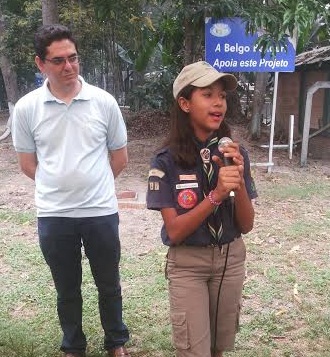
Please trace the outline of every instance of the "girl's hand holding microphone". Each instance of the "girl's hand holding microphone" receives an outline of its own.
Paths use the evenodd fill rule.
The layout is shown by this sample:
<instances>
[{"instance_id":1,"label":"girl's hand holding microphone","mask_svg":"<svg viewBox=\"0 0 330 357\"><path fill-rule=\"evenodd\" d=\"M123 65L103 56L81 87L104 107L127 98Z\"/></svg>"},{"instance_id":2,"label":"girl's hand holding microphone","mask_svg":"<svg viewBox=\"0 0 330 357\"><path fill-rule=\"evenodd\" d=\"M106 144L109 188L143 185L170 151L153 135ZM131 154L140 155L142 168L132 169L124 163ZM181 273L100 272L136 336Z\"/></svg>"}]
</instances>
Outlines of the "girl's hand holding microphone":
<instances>
[{"instance_id":1,"label":"girl's hand holding microphone","mask_svg":"<svg viewBox=\"0 0 330 357\"><path fill-rule=\"evenodd\" d=\"M244 180L243 176L244 168L244 160L239 150L239 144L233 142L228 138L224 138L230 140L224 144L221 144L221 139L219 143L219 152L224 156L221 158L217 155L212 156L212 160L220 167L218 176L218 180L216 188L214 190L214 194L215 198L220 200L224 200L228 195L233 196L235 191L239 191L244 185Z\"/></svg>"}]
</instances>

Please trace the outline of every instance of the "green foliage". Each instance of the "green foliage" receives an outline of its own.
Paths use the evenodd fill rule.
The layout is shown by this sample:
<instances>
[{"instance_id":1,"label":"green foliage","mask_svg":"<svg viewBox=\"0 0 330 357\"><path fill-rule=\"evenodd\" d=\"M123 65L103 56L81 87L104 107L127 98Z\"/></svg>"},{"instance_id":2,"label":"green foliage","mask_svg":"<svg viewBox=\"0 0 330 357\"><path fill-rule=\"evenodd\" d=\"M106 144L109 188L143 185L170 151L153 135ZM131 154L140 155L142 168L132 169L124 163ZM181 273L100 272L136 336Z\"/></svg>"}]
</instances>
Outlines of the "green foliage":
<instances>
[{"instance_id":1,"label":"green foliage","mask_svg":"<svg viewBox=\"0 0 330 357\"><path fill-rule=\"evenodd\" d=\"M28 83L33 83L34 73L37 71L34 62L33 35L41 18L41 10L39 2L35 1L29 2L21 2L17 1L3 11L6 15L5 26L6 30L4 38L6 46L7 57L11 59L14 68L18 75L19 86L23 93L31 89L25 85ZM24 34L23 41L22 38L22 34Z\"/></svg>"},{"instance_id":2,"label":"green foliage","mask_svg":"<svg viewBox=\"0 0 330 357\"><path fill-rule=\"evenodd\" d=\"M82 60L81 67L82 75L87 76L91 73L102 72L104 57L104 45L106 28L105 25L95 23L94 12L93 6L86 1L84 5L79 2L71 2L70 5L64 0L59 10L60 22L69 26L77 39L78 45L78 51Z\"/></svg>"},{"instance_id":3,"label":"green foliage","mask_svg":"<svg viewBox=\"0 0 330 357\"><path fill-rule=\"evenodd\" d=\"M132 89L129 94L128 99L128 103L132 108L136 110L152 108L155 109L161 109L167 111L173 101L172 89L172 85L174 78L173 69L170 67L163 67L159 70L148 74L148 79L142 84Z\"/></svg>"},{"instance_id":4,"label":"green foliage","mask_svg":"<svg viewBox=\"0 0 330 357\"><path fill-rule=\"evenodd\" d=\"M135 63L135 69L139 72L141 72L145 70L151 57L154 53L157 43L158 45L158 41L157 37L149 37L145 40L144 45L144 47L140 50L139 54L136 58Z\"/></svg>"},{"instance_id":5,"label":"green foliage","mask_svg":"<svg viewBox=\"0 0 330 357\"><path fill-rule=\"evenodd\" d=\"M72 1L58 0L60 22L71 27L77 37L82 63L82 74L96 85L103 85L104 79L108 82L107 89L119 96L123 90L122 71L132 70L137 74L134 78L133 87L130 97L136 94L139 98L146 94L145 101L154 107L160 101L167 103L167 91L166 76L160 84L143 81L144 74L151 72L162 72L165 67L171 72L171 77L175 76L185 63L204 57L204 21L207 16L215 18L238 16L247 20L246 32L255 32L263 28L264 34L258 38L257 46L264 53L269 50L274 55L279 47L284 47L287 36L298 36L297 53L321 41L329 41L329 9L324 0L274 0L270 1L250 0L231 0L221 1L183 0L174 2L166 0L127 1L89 0ZM0 4L2 13L5 17L5 50L17 71L22 94L32 88L34 81L34 74L37 70L34 63L33 34L42 21L40 0L2 0ZM109 82L117 82L112 88ZM153 99L152 92L157 93Z\"/></svg>"},{"instance_id":6,"label":"green foliage","mask_svg":"<svg viewBox=\"0 0 330 357\"><path fill-rule=\"evenodd\" d=\"M2 0L0 4L0 5L2 12L10 13L18 15L21 14L24 4L25 0Z\"/></svg>"},{"instance_id":7,"label":"green foliage","mask_svg":"<svg viewBox=\"0 0 330 357\"><path fill-rule=\"evenodd\" d=\"M130 16L140 10L146 2L142 2L137 0L132 0L128 2L118 1L97 0L93 0L92 2L94 6L96 18L101 21L116 20L121 16L129 20Z\"/></svg>"},{"instance_id":8,"label":"green foliage","mask_svg":"<svg viewBox=\"0 0 330 357\"><path fill-rule=\"evenodd\" d=\"M243 10L242 15L247 21L247 31L254 33L261 29L265 32L258 40L258 45L262 50L263 53L268 50L275 54L277 46L282 46L287 36L297 39L297 53L303 51L311 37L315 23L319 22L319 26L317 27L317 31L326 31L329 35L328 30L329 10L324 1L316 0L279 0L267 1L265 6L260 6L260 1L254 0L249 2L248 6L242 7ZM323 20L322 25L319 20L320 18Z\"/></svg>"},{"instance_id":9,"label":"green foliage","mask_svg":"<svg viewBox=\"0 0 330 357\"><path fill-rule=\"evenodd\" d=\"M116 36L115 41L124 48L129 49L129 57L136 59L136 51L144 49L144 41L149 39L148 33L151 30L150 23L147 15L143 13L143 6L144 4L137 0L130 1L130 2L99 0L92 1L94 9L96 22L101 25L105 23L109 23L111 30Z\"/></svg>"}]
</instances>

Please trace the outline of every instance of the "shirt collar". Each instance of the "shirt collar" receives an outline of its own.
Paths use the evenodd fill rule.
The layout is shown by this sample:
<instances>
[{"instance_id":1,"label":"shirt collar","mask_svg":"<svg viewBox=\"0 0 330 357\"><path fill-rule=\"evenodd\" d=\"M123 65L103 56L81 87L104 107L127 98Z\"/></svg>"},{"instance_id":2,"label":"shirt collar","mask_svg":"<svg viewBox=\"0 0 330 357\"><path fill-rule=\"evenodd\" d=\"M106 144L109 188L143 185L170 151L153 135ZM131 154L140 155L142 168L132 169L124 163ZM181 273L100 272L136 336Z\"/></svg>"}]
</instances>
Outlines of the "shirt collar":
<instances>
[{"instance_id":1,"label":"shirt collar","mask_svg":"<svg viewBox=\"0 0 330 357\"><path fill-rule=\"evenodd\" d=\"M219 141L217 136L216 133L214 133L205 141L204 142L200 141L197 137L194 137L193 139L196 144L198 148L204 148L208 147L209 148L215 146L213 145L218 145L218 141Z\"/></svg>"},{"instance_id":2,"label":"shirt collar","mask_svg":"<svg viewBox=\"0 0 330 357\"><path fill-rule=\"evenodd\" d=\"M81 89L77 95L73 98L73 101L80 100L89 100L91 99L91 95L89 90L88 89L88 85L80 75L79 74L78 79L81 83ZM41 88L42 88L44 98L44 102L48 102L57 101L59 100L53 95L49 89L48 85L49 81L48 78L46 78Z\"/></svg>"}]
</instances>

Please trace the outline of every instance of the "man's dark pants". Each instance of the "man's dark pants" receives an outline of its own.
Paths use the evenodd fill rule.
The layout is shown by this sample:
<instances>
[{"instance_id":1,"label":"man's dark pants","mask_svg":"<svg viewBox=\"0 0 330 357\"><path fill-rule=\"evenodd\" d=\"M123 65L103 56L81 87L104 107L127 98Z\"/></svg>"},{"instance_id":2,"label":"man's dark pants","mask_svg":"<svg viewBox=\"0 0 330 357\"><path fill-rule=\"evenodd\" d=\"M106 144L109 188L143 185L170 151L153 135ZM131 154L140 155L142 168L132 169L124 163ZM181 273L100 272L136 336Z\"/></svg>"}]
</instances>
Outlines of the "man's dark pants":
<instances>
[{"instance_id":1,"label":"man's dark pants","mask_svg":"<svg viewBox=\"0 0 330 357\"><path fill-rule=\"evenodd\" d=\"M67 352L78 352L86 350L86 338L82 329L82 296L81 292L82 274L81 260L82 256L81 249L83 244L85 253L89 261L94 280L98 290L101 323L105 333L104 346L106 350L119 346L123 346L129 339L128 330L122 320L122 301L119 272L120 246L118 227L119 219L117 214L107 216L82 218L48 217L38 217L39 243L45 259L50 268L57 292L57 309L63 335L61 350Z\"/></svg>"}]
</instances>

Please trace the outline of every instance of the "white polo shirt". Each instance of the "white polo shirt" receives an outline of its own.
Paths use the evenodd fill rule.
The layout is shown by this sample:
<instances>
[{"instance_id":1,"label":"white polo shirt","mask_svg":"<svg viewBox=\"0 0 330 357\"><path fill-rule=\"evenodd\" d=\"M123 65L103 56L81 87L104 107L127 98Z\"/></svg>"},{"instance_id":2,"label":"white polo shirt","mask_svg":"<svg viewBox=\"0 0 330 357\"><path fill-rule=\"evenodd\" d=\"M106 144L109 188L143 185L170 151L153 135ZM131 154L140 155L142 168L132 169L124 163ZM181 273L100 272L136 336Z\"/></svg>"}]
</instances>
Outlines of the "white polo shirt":
<instances>
[{"instance_id":1,"label":"white polo shirt","mask_svg":"<svg viewBox=\"0 0 330 357\"><path fill-rule=\"evenodd\" d=\"M14 108L12 128L13 144L17 152L36 153L38 162L35 179L35 197L38 217L56 216L67 217L91 217L112 214L118 212L118 205L115 193L114 180L108 157L108 151L120 149L127 145L127 136L126 127L119 107L115 99L108 92L87 83L79 76L82 86L81 90L69 105L54 97L47 87L48 80L39 88L27 94L18 101Z\"/></svg>"}]
</instances>

